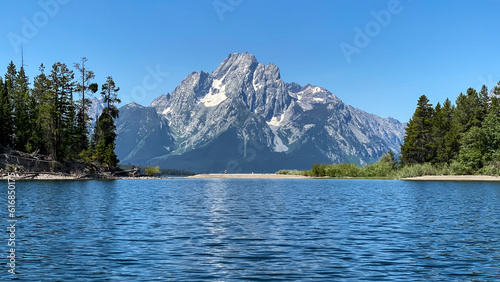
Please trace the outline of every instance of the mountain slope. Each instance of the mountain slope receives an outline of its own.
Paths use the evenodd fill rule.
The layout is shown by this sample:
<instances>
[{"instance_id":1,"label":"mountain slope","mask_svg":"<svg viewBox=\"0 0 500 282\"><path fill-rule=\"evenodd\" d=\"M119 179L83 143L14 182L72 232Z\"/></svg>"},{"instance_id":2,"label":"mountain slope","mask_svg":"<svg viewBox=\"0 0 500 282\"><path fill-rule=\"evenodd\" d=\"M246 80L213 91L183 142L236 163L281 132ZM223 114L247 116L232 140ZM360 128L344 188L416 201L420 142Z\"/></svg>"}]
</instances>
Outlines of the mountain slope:
<instances>
[{"instance_id":1,"label":"mountain slope","mask_svg":"<svg viewBox=\"0 0 500 282\"><path fill-rule=\"evenodd\" d=\"M149 107L129 106L122 107L118 123L117 153L121 161L152 165L157 164L165 168L175 168L193 170L199 172L211 172L227 170L231 172L272 172L282 168L308 169L314 162L354 162L360 164L372 163L389 150L397 152L404 133L404 125L393 118L384 119L347 105L326 89L311 85L301 86L295 83L285 83L281 78L279 68L271 63L265 65L258 62L250 53L230 54L213 73L195 72L188 75L171 94L163 95L154 100Z\"/></svg>"}]
</instances>

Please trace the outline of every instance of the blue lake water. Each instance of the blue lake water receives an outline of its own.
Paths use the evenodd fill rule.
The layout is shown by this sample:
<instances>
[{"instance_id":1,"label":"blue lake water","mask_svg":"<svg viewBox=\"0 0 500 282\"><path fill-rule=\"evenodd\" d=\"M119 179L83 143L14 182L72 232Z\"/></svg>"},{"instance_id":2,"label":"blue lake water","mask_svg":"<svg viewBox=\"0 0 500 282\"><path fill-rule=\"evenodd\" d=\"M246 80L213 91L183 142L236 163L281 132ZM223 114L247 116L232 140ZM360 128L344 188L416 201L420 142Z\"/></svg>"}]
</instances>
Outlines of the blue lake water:
<instances>
[{"instance_id":1,"label":"blue lake water","mask_svg":"<svg viewBox=\"0 0 500 282\"><path fill-rule=\"evenodd\" d=\"M500 281L500 183L450 182L413 182L376 180L285 180L196 179L177 179L173 180L58 181L17 182L17 222L16 276L10 275L6 263L8 233L4 235L1 281L16 277L22 281L227 281L312 280L349 281L353 280L394 281L413 280ZM2 208L1 217L7 219L6 208Z\"/></svg>"}]
</instances>

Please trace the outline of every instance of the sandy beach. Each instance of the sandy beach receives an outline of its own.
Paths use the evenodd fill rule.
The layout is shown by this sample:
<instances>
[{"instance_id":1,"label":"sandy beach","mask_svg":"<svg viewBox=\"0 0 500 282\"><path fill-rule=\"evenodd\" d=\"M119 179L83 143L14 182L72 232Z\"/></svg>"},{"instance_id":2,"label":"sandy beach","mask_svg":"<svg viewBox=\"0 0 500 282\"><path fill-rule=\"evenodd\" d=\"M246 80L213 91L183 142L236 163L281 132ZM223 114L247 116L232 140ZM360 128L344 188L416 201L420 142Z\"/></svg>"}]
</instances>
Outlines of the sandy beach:
<instances>
[{"instance_id":1,"label":"sandy beach","mask_svg":"<svg viewBox=\"0 0 500 282\"><path fill-rule=\"evenodd\" d=\"M102 178L96 178L58 173L21 173L9 178L8 175L0 175L0 180L6 180L10 178L16 180L96 180L129 179L169 179L164 177L145 176L137 177L122 177L110 176ZM315 179L315 178L298 175L266 174L259 174L201 174L185 177L188 178L215 179ZM500 177L479 175L433 175L431 176L424 176L398 179L405 181L476 181L493 182L500 181Z\"/></svg>"},{"instance_id":2,"label":"sandy beach","mask_svg":"<svg viewBox=\"0 0 500 282\"><path fill-rule=\"evenodd\" d=\"M292 175L270 174L199 174L197 175L187 177L190 178L217 178L238 179L307 179L309 178L304 176L298 175Z\"/></svg>"},{"instance_id":3,"label":"sandy beach","mask_svg":"<svg viewBox=\"0 0 500 282\"><path fill-rule=\"evenodd\" d=\"M432 176L424 176L400 179L400 180L409 181L500 181L500 177L491 176L477 175L443 175L437 176L439 175L436 175Z\"/></svg>"},{"instance_id":4,"label":"sandy beach","mask_svg":"<svg viewBox=\"0 0 500 282\"><path fill-rule=\"evenodd\" d=\"M290 175L268 174L198 174L198 175L186 177L189 178L215 178L238 179L315 179L313 178L304 176L296 175ZM399 180L410 181L500 181L500 177L491 176L473 175L442 175L438 176L434 175L435 176L424 176L409 178L404 178Z\"/></svg>"}]
</instances>

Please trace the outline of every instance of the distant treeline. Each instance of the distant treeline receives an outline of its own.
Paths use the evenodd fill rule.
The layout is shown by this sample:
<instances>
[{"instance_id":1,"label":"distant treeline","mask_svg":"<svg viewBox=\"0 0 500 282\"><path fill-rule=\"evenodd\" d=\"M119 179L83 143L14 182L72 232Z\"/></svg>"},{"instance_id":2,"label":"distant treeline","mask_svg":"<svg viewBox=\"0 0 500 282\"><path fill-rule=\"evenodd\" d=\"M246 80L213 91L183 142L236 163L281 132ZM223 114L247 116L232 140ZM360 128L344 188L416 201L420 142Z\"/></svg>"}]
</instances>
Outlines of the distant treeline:
<instances>
[{"instance_id":1,"label":"distant treeline","mask_svg":"<svg viewBox=\"0 0 500 282\"><path fill-rule=\"evenodd\" d=\"M182 177L196 175L196 173L190 171L174 169L160 169L159 166L155 166L157 167L140 167L139 172L140 175L149 175L170 176L177 176ZM121 169L126 170L130 170L136 167L136 166L129 164L125 165L121 164L118 167Z\"/></svg>"},{"instance_id":2,"label":"distant treeline","mask_svg":"<svg viewBox=\"0 0 500 282\"><path fill-rule=\"evenodd\" d=\"M326 177L347 178L351 177L362 178L396 178L395 173L397 169L398 163L393 152L385 153L378 162L362 167L352 163L330 164L332 165L320 164L314 164L312 169L304 171L294 170L281 170L277 172L277 174L300 175L315 177Z\"/></svg>"},{"instance_id":3,"label":"distant treeline","mask_svg":"<svg viewBox=\"0 0 500 282\"><path fill-rule=\"evenodd\" d=\"M51 70L46 74L43 63L39 69L40 73L35 77L31 86L23 65L18 69L12 61L8 66L5 76L0 78L0 148L11 148L21 151L31 153L35 152L50 156L56 161L71 160L81 160L95 163L106 168L113 169L118 162L117 156L114 152L116 135L115 130L114 119L118 117L118 110L115 104L121 101L116 97L119 90L112 77L108 76L106 81L100 88L106 106L98 120L91 137L89 128L91 119L88 115L91 103L89 98L99 91L99 86L91 81L95 78L94 73L85 68L86 58L82 58L81 63L75 63L74 67L78 75L76 79L74 71L69 69L66 64L58 62L53 65Z\"/></svg>"},{"instance_id":4,"label":"distant treeline","mask_svg":"<svg viewBox=\"0 0 500 282\"><path fill-rule=\"evenodd\" d=\"M325 176L334 177L376 177L399 178L426 175L454 175L471 174L500 175L500 81L493 91L493 95L489 95L488 89L484 84L479 94L474 88L469 88L465 94L460 93L454 105L447 98L442 105L438 102L434 108L426 96L422 95L418 100L417 107L407 126L400 156L396 158L392 152L384 155L378 162L361 168L353 164L335 164L331 165L315 164L311 170L301 172L284 170L277 173L286 174L301 174L309 176L321 177Z\"/></svg>"}]
</instances>

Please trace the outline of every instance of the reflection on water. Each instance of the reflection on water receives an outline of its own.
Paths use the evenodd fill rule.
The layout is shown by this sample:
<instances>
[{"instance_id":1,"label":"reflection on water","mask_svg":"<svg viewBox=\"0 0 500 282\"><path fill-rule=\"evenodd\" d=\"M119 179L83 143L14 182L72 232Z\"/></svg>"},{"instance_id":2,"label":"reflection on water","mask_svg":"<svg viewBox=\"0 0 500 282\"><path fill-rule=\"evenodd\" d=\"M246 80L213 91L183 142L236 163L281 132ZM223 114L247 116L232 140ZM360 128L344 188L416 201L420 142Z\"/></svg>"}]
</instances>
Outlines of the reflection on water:
<instances>
[{"instance_id":1,"label":"reflection on water","mask_svg":"<svg viewBox=\"0 0 500 282\"><path fill-rule=\"evenodd\" d=\"M500 185L495 183L418 182L354 180L303 180L177 179L172 180L67 181L59 182L21 182L17 183L18 209L18 277L25 281L110 280L120 281L209 280L300 280L307 279L330 280L383 280L390 281L413 280L500 280ZM1 275L2 280L9 277L6 269ZM6 218L6 212L3 208L1 215Z\"/></svg>"}]
</instances>

